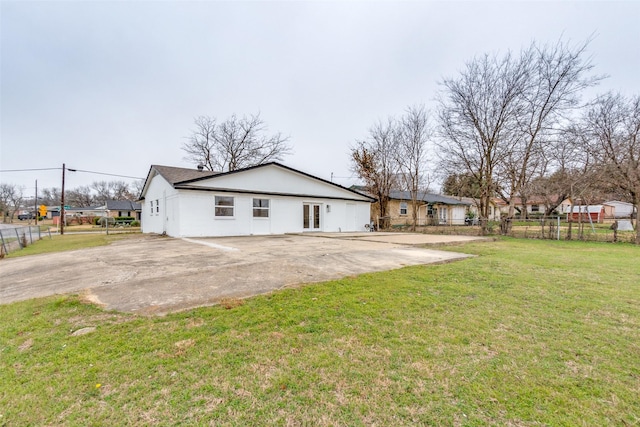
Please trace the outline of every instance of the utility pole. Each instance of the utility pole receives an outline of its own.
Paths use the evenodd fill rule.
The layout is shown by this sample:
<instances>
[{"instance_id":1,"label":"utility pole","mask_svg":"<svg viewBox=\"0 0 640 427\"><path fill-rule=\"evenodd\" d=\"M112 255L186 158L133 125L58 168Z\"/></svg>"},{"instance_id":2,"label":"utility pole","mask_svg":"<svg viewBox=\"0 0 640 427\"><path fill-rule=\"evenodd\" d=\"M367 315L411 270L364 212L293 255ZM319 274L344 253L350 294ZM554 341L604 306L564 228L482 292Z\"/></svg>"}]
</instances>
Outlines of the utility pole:
<instances>
[{"instance_id":1,"label":"utility pole","mask_svg":"<svg viewBox=\"0 0 640 427\"><path fill-rule=\"evenodd\" d=\"M64 163L63 162L62 169L62 177L61 196L60 219L60 235L64 235L64 227L65 207L64 209L65 202L64 197L65 199L65 173L66 167Z\"/></svg>"},{"instance_id":2,"label":"utility pole","mask_svg":"<svg viewBox=\"0 0 640 427\"><path fill-rule=\"evenodd\" d=\"M34 203L35 217L35 224L37 227L38 221L39 212L38 207L38 195L37 178L35 181L35 199Z\"/></svg>"}]
</instances>

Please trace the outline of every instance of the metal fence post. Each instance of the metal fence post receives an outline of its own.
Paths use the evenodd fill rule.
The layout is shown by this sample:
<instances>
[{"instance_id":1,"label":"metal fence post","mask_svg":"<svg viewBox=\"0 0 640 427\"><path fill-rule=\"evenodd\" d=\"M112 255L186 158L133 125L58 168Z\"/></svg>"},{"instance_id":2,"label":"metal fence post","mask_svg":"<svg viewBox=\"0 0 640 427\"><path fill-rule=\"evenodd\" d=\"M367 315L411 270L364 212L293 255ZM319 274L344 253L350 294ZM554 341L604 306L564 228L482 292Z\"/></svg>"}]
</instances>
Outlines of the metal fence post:
<instances>
[{"instance_id":1,"label":"metal fence post","mask_svg":"<svg viewBox=\"0 0 640 427\"><path fill-rule=\"evenodd\" d=\"M4 250L4 254L8 254L7 246L6 245L2 231L1 229L0 232L0 238L2 242L2 246Z\"/></svg>"},{"instance_id":2,"label":"metal fence post","mask_svg":"<svg viewBox=\"0 0 640 427\"><path fill-rule=\"evenodd\" d=\"M23 247L18 230L18 228L15 228L17 239L18 243L20 247L21 250Z\"/></svg>"}]
</instances>

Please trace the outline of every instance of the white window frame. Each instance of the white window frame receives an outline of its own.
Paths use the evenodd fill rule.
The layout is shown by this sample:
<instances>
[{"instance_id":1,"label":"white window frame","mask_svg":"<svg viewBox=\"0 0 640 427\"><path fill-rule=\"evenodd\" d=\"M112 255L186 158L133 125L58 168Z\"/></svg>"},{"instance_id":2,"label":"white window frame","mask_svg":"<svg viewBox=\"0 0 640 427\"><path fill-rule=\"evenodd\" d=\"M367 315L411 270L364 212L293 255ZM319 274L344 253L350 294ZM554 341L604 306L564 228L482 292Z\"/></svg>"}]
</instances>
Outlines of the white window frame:
<instances>
[{"instance_id":1,"label":"white window frame","mask_svg":"<svg viewBox=\"0 0 640 427\"><path fill-rule=\"evenodd\" d=\"M254 219L269 219L270 217L270 199L264 198L253 198L252 201L252 214ZM266 206L256 206L256 201L267 201ZM256 211L261 212L266 212L266 216L256 216Z\"/></svg>"},{"instance_id":2,"label":"white window frame","mask_svg":"<svg viewBox=\"0 0 640 427\"><path fill-rule=\"evenodd\" d=\"M407 202L401 202L400 205L400 216L404 216L408 215L408 206Z\"/></svg>"},{"instance_id":3,"label":"white window frame","mask_svg":"<svg viewBox=\"0 0 640 427\"><path fill-rule=\"evenodd\" d=\"M219 195L215 195L214 198L214 218L219 219L235 219L235 196ZM231 209L231 215L218 215L218 209L225 209L223 210ZM219 198L231 199L231 205L219 204L220 201Z\"/></svg>"},{"instance_id":4,"label":"white window frame","mask_svg":"<svg viewBox=\"0 0 640 427\"><path fill-rule=\"evenodd\" d=\"M153 201L152 199L150 202L150 216L153 216L154 212L154 208Z\"/></svg>"},{"instance_id":5,"label":"white window frame","mask_svg":"<svg viewBox=\"0 0 640 427\"><path fill-rule=\"evenodd\" d=\"M155 215L158 216L160 212L159 207L159 199L157 199L156 202L156 210Z\"/></svg>"}]
</instances>

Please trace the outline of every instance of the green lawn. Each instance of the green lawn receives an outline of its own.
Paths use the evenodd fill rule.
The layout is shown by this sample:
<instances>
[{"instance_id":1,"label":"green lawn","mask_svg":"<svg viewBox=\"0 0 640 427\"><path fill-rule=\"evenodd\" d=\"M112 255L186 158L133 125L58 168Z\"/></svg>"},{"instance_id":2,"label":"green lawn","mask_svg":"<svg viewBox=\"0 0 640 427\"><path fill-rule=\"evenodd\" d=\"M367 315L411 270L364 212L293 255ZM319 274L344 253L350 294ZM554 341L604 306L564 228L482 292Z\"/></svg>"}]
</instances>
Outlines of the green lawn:
<instances>
[{"instance_id":1,"label":"green lawn","mask_svg":"<svg viewBox=\"0 0 640 427\"><path fill-rule=\"evenodd\" d=\"M148 318L100 310L73 297L47 298L0 307L0 425L434 425L589 426L640 425L640 247L620 244L518 240L505 240L448 248L480 255L472 259L444 265L412 267L313 285L158 318ZM72 337L75 330L95 325L95 332Z\"/></svg>"},{"instance_id":2,"label":"green lawn","mask_svg":"<svg viewBox=\"0 0 640 427\"><path fill-rule=\"evenodd\" d=\"M23 249L13 251L6 255L8 258L12 258L45 253L58 252L70 250L74 250L106 245L114 241L133 236L139 236L139 233L116 234L107 235L105 234L90 234L76 234L54 235L50 238L46 236Z\"/></svg>"}]
</instances>

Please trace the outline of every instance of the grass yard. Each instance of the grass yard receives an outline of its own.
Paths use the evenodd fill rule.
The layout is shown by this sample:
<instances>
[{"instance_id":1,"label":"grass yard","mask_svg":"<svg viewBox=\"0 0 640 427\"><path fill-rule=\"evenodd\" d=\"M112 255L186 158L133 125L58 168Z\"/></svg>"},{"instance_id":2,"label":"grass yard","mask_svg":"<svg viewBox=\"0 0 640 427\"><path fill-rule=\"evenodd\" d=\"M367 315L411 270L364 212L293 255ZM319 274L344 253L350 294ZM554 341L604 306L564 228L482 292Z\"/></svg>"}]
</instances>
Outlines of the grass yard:
<instances>
[{"instance_id":1,"label":"grass yard","mask_svg":"<svg viewBox=\"0 0 640 427\"><path fill-rule=\"evenodd\" d=\"M507 239L449 248L479 255L475 258L444 265L412 267L319 284L157 318L149 318L103 311L74 297L48 298L2 306L0 312L0 425L455 425L568 426L639 425L640 417L640 246ZM96 331L76 337L71 334L84 327L96 327Z\"/></svg>"},{"instance_id":2,"label":"grass yard","mask_svg":"<svg viewBox=\"0 0 640 427\"><path fill-rule=\"evenodd\" d=\"M129 234L115 234L111 235L101 234L76 234L54 235L50 238L44 237L23 249L12 251L5 257L12 258L45 253L66 251L106 245L114 241L123 239L129 236L139 236L139 233L133 233Z\"/></svg>"}]
</instances>

